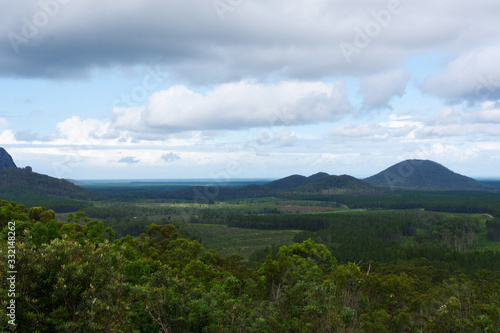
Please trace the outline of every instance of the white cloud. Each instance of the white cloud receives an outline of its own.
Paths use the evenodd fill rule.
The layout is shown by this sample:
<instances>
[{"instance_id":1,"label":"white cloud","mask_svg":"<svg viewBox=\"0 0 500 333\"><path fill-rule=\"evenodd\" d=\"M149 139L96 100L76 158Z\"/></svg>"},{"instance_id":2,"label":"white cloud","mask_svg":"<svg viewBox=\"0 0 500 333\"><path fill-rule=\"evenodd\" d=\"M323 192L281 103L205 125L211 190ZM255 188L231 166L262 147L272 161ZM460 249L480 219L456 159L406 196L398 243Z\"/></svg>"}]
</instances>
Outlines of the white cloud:
<instances>
[{"instance_id":1,"label":"white cloud","mask_svg":"<svg viewBox=\"0 0 500 333\"><path fill-rule=\"evenodd\" d=\"M8 144L17 143L17 141L14 134L11 130L5 130L0 133L0 142L3 144Z\"/></svg>"},{"instance_id":2,"label":"white cloud","mask_svg":"<svg viewBox=\"0 0 500 333\"><path fill-rule=\"evenodd\" d=\"M458 162L469 161L477 158L479 154L479 150L476 148L464 146L459 146L455 144L445 144L437 142L429 145L428 144L426 153L428 158L447 162L446 164L453 162Z\"/></svg>"},{"instance_id":3,"label":"white cloud","mask_svg":"<svg viewBox=\"0 0 500 333\"><path fill-rule=\"evenodd\" d=\"M457 103L466 100L472 103L476 103L484 101L500 99L500 68L498 65L498 60L500 56L500 43L475 49L462 55L449 63L444 72L430 77L426 79L422 86L424 91L447 100L452 103Z\"/></svg>"},{"instance_id":4,"label":"white cloud","mask_svg":"<svg viewBox=\"0 0 500 333\"><path fill-rule=\"evenodd\" d=\"M379 124L371 124L367 124L357 125L352 124L348 124L340 125L336 127L329 132L330 135L334 136L350 138L369 137L378 137L387 135L388 130Z\"/></svg>"},{"instance_id":5,"label":"white cloud","mask_svg":"<svg viewBox=\"0 0 500 333\"><path fill-rule=\"evenodd\" d=\"M351 106L347 96L347 89L344 82L338 81L329 83L313 82L283 81L271 84L263 84L246 81L217 85L210 91L204 94L198 93L182 85L173 86L167 90L155 92L149 97L146 105L142 107L130 108L113 108L113 125L118 129L136 132L138 136L143 137L153 134L162 135L185 131L243 129L258 127L300 125L338 120L351 111Z\"/></svg>"},{"instance_id":6,"label":"white cloud","mask_svg":"<svg viewBox=\"0 0 500 333\"><path fill-rule=\"evenodd\" d=\"M335 137L354 139L370 139L387 140L393 138L404 139L402 138L410 139L415 137L415 133L424 125L420 121L416 121L409 115L401 116L390 114L388 120L377 123L353 124L342 124L332 129L329 133L330 136Z\"/></svg>"},{"instance_id":7,"label":"white cloud","mask_svg":"<svg viewBox=\"0 0 500 333\"><path fill-rule=\"evenodd\" d=\"M360 78L359 81L359 93L363 98L363 104L365 108L377 108L390 107L390 99L396 96L402 97L405 92L407 82L410 78L409 73L404 70L396 70L394 71L385 72Z\"/></svg>"},{"instance_id":8,"label":"white cloud","mask_svg":"<svg viewBox=\"0 0 500 333\"><path fill-rule=\"evenodd\" d=\"M474 113L471 117L472 120L476 122L483 123L500 123L500 107L497 106L496 103L488 102L484 102L486 103L482 103L480 109Z\"/></svg>"},{"instance_id":9,"label":"white cloud","mask_svg":"<svg viewBox=\"0 0 500 333\"><path fill-rule=\"evenodd\" d=\"M96 144L98 139L100 144L106 140L99 140L99 139L116 138L119 136L110 128L110 123L101 121L96 119L87 119L81 120L79 116L74 116L56 124L56 132L53 139L57 144L90 145Z\"/></svg>"},{"instance_id":10,"label":"white cloud","mask_svg":"<svg viewBox=\"0 0 500 333\"><path fill-rule=\"evenodd\" d=\"M423 137L443 137L452 136L463 137L467 136L469 141L473 141L479 139L484 140L485 137L495 137L500 136L500 109L496 108L496 103L490 102L483 102L473 110L465 110L461 107L445 107L441 108L425 120L425 125L420 130L418 134Z\"/></svg>"},{"instance_id":11,"label":"white cloud","mask_svg":"<svg viewBox=\"0 0 500 333\"><path fill-rule=\"evenodd\" d=\"M253 139L249 140L247 143L256 149L261 146L276 147L284 148L285 147L293 147L297 148L303 138L294 131L288 129L276 132L270 129L266 129L261 132L255 140Z\"/></svg>"}]
</instances>

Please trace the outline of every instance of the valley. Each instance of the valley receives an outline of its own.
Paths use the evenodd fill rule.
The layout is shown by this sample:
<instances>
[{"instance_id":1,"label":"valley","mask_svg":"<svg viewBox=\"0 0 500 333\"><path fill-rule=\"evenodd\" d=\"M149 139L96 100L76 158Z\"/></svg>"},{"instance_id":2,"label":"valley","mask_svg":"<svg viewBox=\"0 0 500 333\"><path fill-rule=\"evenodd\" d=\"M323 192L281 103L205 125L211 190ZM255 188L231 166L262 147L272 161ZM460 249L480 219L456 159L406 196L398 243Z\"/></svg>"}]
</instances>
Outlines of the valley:
<instances>
[{"instance_id":1,"label":"valley","mask_svg":"<svg viewBox=\"0 0 500 333\"><path fill-rule=\"evenodd\" d=\"M493 182L480 183L430 163L409 162L416 169L404 179L405 186L396 187L394 183L376 184L377 174L370 183L347 175L337 176L322 172L309 176L294 175L275 180L235 180L219 186L208 180L169 180L68 181L37 174L31 170L8 167L0 171L0 212L2 251L5 257L8 236L7 221L16 220L16 242L22 294L29 297L20 299L18 307L25 331L30 324L48 331L69 327L78 332L99 313L98 323L127 331L154 332L168 324L172 332L199 331L201 327L210 332L245 327L248 332L314 332L318 331L383 332L420 330L480 332L500 325L500 191ZM432 178L439 172L437 188L415 186L424 177ZM399 166L387 170L393 180ZM453 312L440 312L444 305ZM4 265L0 275L8 274ZM59 310L51 310L54 301Z\"/></svg>"}]
</instances>

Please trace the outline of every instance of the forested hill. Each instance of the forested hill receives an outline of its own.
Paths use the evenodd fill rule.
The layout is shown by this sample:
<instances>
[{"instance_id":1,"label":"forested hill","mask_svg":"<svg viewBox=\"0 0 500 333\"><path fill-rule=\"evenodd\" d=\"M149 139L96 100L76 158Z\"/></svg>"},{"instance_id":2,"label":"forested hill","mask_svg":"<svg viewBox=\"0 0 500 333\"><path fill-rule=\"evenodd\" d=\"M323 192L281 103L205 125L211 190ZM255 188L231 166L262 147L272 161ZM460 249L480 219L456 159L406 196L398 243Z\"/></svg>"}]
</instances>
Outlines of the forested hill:
<instances>
[{"instance_id":1,"label":"forested hill","mask_svg":"<svg viewBox=\"0 0 500 333\"><path fill-rule=\"evenodd\" d=\"M323 172L318 173L307 177L300 175L293 175L273 181L265 185L265 187L275 190L280 190L291 189L296 187L306 185L318 181L327 176L329 176L328 174Z\"/></svg>"},{"instance_id":2,"label":"forested hill","mask_svg":"<svg viewBox=\"0 0 500 333\"><path fill-rule=\"evenodd\" d=\"M309 184L297 187L291 191L298 193L311 194L364 194L380 192L380 190L369 184L363 181L348 175L343 175L339 176L333 175L328 175L315 182L309 183Z\"/></svg>"},{"instance_id":3,"label":"forested hill","mask_svg":"<svg viewBox=\"0 0 500 333\"><path fill-rule=\"evenodd\" d=\"M4 148L0 147L0 170L7 168L13 167L16 168L16 164L14 162L12 158Z\"/></svg>"},{"instance_id":4,"label":"forested hill","mask_svg":"<svg viewBox=\"0 0 500 333\"><path fill-rule=\"evenodd\" d=\"M407 160L396 164L373 176L364 179L364 181L374 186L413 190L452 190L456 191L469 190L488 190L490 187L471 178L459 174L452 171L440 164L429 160L415 160Z\"/></svg>"},{"instance_id":5,"label":"forested hill","mask_svg":"<svg viewBox=\"0 0 500 333\"><path fill-rule=\"evenodd\" d=\"M80 187L66 180L55 178L45 175L32 172L31 168L28 167L23 169L17 168L8 168L0 170L0 191L10 190L14 190L18 192L27 191L40 193L41 198L47 195L81 200L88 200L95 199L99 196L90 191Z\"/></svg>"}]
</instances>

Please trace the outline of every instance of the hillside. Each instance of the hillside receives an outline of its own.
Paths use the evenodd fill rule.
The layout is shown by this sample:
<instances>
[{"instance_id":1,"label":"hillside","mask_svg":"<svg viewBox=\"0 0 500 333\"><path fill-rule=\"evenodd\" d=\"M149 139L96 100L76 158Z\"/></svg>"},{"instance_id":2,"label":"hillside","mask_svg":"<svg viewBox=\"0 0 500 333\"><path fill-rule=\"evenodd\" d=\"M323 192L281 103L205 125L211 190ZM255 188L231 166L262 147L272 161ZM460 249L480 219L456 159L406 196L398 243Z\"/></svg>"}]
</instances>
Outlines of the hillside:
<instances>
[{"instance_id":1,"label":"hillside","mask_svg":"<svg viewBox=\"0 0 500 333\"><path fill-rule=\"evenodd\" d=\"M380 190L365 182L348 175L342 175L340 176L332 175L322 172L307 177L299 175L294 175L273 181L264 185L264 187L283 193L306 194L322 195L357 194L365 194L379 192Z\"/></svg>"},{"instance_id":2,"label":"hillside","mask_svg":"<svg viewBox=\"0 0 500 333\"><path fill-rule=\"evenodd\" d=\"M273 190L282 190L294 188L312 183L317 181L329 175L323 172L320 172L310 176L306 177L301 175L293 175L273 181L269 183L264 185L264 186Z\"/></svg>"},{"instance_id":3,"label":"hillside","mask_svg":"<svg viewBox=\"0 0 500 333\"><path fill-rule=\"evenodd\" d=\"M363 181L348 175L334 176L336 175L330 175L320 179L320 180L293 189L293 192L308 194L321 194L325 195L330 194L367 194L381 191L380 190Z\"/></svg>"},{"instance_id":4,"label":"hillside","mask_svg":"<svg viewBox=\"0 0 500 333\"><path fill-rule=\"evenodd\" d=\"M309 182L307 177L300 175L292 175L287 177L286 177L276 180L264 185L266 187L273 190L280 190L292 188L303 185L307 184Z\"/></svg>"},{"instance_id":5,"label":"hillside","mask_svg":"<svg viewBox=\"0 0 500 333\"><path fill-rule=\"evenodd\" d=\"M486 190L490 187L473 179L459 174L452 171L440 164L429 160L407 160L396 164L375 175L374 175L363 180L373 186L382 187L387 187L395 189L420 190L450 190L454 191L467 190Z\"/></svg>"},{"instance_id":6,"label":"hillside","mask_svg":"<svg viewBox=\"0 0 500 333\"><path fill-rule=\"evenodd\" d=\"M0 171L0 194L3 193L7 189L13 189L17 191L39 192L41 197L49 195L54 196L82 200L96 199L97 195L90 191L82 188L66 180L54 178L49 176L33 172L28 168L21 169L17 168L7 168Z\"/></svg>"},{"instance_id":7,"label":"hillside","mask_svg":"<svg viewBox=\"0 0 500 333\"><path fill-rule=\"evenodd\" d=\"M54 178L47 175L40 174L33 172L31 167L22 168L17 168L11 156L5 149L0 147L0 199L5 200L17 200L25 198L29 198L28 202L42 202L47 201L48 197L53 197L77 200L87 200L96 199L98 195L88 190L82 188L66 180ZM33 200L34 197L39 199ZM74 205L74 202L69 203Z\"/></svg>"},{"instance_id":8,"label":"hillside","mask_svg":"<svg viewBox=\"0 0 500 333\"><path fill-rule=\"evenodd\" d=\"M0 147L0 170L4 170L3 169L12 167L16 168L16 165L13 160L11 156L7 152L4 148Z\"/></svg>"}]
</instances>

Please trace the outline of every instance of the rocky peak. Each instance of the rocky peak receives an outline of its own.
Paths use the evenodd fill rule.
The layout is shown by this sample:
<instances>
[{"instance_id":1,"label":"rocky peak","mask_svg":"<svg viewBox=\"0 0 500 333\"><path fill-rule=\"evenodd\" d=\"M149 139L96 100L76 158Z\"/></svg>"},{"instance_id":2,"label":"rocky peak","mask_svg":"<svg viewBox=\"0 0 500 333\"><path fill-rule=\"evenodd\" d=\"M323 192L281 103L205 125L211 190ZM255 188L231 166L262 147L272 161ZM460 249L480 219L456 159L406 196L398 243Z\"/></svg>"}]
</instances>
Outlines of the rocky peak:
<instances>
[{"instance_id":1,"label":"rocky peak","mask_svg":"<svg viewBox=\"0 0 500 333\"><path fill-rule=\"evenodd\" d=\"M4 148L0 147L0 170L11 167L17 167L12 158L9 154Z\"/></svg>"}]
</instances>

